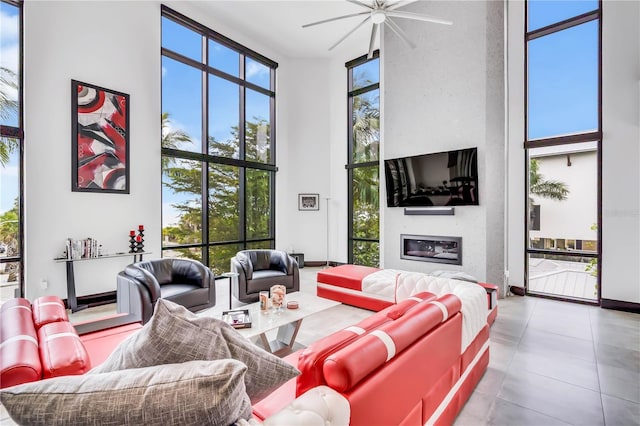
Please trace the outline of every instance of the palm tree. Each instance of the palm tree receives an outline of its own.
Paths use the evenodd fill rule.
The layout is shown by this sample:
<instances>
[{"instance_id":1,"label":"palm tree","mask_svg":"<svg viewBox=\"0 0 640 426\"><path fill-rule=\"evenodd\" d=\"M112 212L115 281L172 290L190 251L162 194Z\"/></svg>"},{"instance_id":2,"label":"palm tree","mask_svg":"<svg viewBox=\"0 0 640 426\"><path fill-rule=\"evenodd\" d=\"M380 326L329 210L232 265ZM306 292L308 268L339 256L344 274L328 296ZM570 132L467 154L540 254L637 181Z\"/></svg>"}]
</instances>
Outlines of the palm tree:
<instances>
[{"instance_id":1,"label":"palm tree","mask_svg":"<svg viewBox=\"0 0 640 426\"><path fill-rule=\"evenodd\" d=\"M529 190L530 194L535 195L539 197L551 199L559 201L563 201L567 199L569 192L568 186L563 182L551 180L546 180L543 175L539 171L539 166L536 159L530 159L529 176Z\"/></svg>"},{"instance_id":2,"label":"palm tree","mask_svg":"<svg viewBox=\"0 0 640 426\"><path fill-rule=\"evenodd\" d=\"M0 140L0 166L6 166L9 162L11 154L17 149L18 145L18 140L13 138L9 138L1 137Z\"/></svg>"},{"instance_id":3,"label":"palm tree","mask_svg":"<svg viewBox=\"0 0 640 426\"><path fill-rule=\"evenodd\" d=\"M18 89L17 76L15 72L5 67L0 67L0 119L5 120L11 116L11 113L18 110L18 104L17 100L11 98L9 91Z\"/></svg>"},{"instance_id":4,"label":"palm tree","mask_svg":"<svg viewBox=\"0 0 640 426\"><path fill-rule=\"evenodd\" d=\"M352 153L354 162L369 161L373 161L377 160L379 147L380 117L379 96L377 91L362 94L358 96L354 96L352 109L353 113L353 140L355 152ZM354 85L361 87L370 83L364 76L358 74L354 76Z\"/></svg>"},{"instance_id":5,"label":"palm tree","mask_svg":"<svg viewBox=\"0 0 640 426\"><path fill-rule=\"evenodd\" d=\"M192 141L189 135L181 129L172 129L171 126L170 114L167 112L163 112L161 116L161 127L162 137L161 144L162 148L178 149L182 143L191 143ZM162 168L165 170L173 158L166 156L162 156Z\"/></svg>"},{"instance_id":6,"label":"palm tree","mask_svg":"<svg viewBox=\"0 0 640 426\"><path fill-rule=\"evenodd\" d=\"M10 97L10 90L18 90L17 77L16 73L9 69L4 67L0 67L0 120L4 121L10 118L15 113L18 111L18 101ZM3 137L4 138L0 138L0 166L4 166L9 163L10 156L16 149L18 145L17 140Z\"/></svg>"}]
</instances>

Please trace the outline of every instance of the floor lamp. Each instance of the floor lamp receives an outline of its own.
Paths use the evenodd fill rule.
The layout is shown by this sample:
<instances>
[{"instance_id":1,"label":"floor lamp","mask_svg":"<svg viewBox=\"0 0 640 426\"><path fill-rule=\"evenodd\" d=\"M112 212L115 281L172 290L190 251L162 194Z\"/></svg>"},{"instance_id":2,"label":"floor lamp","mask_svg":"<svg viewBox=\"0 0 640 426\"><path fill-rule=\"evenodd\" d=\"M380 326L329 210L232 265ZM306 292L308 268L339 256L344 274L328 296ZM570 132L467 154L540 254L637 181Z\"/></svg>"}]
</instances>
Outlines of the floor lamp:
<instances>
[{"instance_id":1,"label":"floor lamp","mask_svg":"<svg viewBox=\"0 0 640 426\"><path fill-rule=\"evenodd\" d=\"M326 201L326 263L325 267L329 267L329 201L332 199L329 197L325 197Z\"/></svg>"}]
</instances>

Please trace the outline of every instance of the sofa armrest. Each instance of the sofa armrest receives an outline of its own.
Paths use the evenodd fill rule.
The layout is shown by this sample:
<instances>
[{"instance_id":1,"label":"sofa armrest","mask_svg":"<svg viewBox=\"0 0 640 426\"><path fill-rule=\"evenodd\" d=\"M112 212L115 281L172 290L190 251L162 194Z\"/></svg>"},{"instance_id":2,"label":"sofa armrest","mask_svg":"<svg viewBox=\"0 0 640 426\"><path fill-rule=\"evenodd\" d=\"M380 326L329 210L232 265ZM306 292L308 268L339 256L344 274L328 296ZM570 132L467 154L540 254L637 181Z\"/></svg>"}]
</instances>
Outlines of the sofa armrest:
<instances>
[{"instance_id":1,"label":"sofa armrest","mask_svg":"<svg viewBox=\"0 0 640 426\"><path fill-rule=\"evenodd\" d=\"M250 259L242 253L238 253L236 256L231 259L231 272L238 273L240 278L240 282L245 282L253 278L253 266Z\"/></svg>"},{"instance_id":2,"label":"sofa armrest","mask_svg":"<svg viewBox=\"0 0 640 426\"><path fill-rule=\"evenodd\" d=\"M287 271L287 275L294 275L299 266L298 266L297 262L292 256L287 253L284 253L285 263Z\"/></svg>"},{"instance_id":3,"label":"sofa armrest","mask_svg":"<svg viewBox=\"0 0 640 426\"><path fill-rule=\"evenodd\" d=\"M347 399L339 393L325 385L313 388L301 395L284 408L264 420L263 425L268 426L302 425L309 426L348 425L350 420L350 405Z\"/></svg>"},{"instance_id":4,"label":"sofa armrest","mask_svg":"<svg viewBox=\"0 0 640 426\"><path fill-rule=\"evenodd\" d=\"M118 274L118 279L122 278L131 282L135 283L137 282L145 286L149 293L152 303L156 301L161 295L160 284L153 274L145 269L144 269L133 264L127 266L122 274L123 275Z\"/></svg>"},{"instance_id":5,"label":"sofa armrest","mask_svg":"<svg viewBox=\"0 0 640 426\"><path fill-rule=\"evenodd\" d=\"M157 291L152 293L147 285L136 279L128 275L123 271L117 274L117 312L133 315L135 320L144 323L148 322L152 315L155 302L160 296L160 290L158 285Z\"/></svg>"}]
</instances>

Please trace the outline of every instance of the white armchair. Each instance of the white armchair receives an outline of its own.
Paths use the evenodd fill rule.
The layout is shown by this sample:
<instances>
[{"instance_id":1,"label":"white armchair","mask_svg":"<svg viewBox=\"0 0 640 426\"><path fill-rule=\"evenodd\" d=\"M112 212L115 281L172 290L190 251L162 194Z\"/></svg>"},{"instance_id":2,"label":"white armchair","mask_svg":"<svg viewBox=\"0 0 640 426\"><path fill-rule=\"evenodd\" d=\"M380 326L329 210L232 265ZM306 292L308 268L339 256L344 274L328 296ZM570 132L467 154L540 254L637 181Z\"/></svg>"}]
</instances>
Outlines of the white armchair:
<instances>
[{"instance_id":1,"label":"white armchair","mask_svg":"<svg viewBox=\"0 0 640 426\"><path fill-rule=\"evenodd\" d=\"M318 386L307 391L281 410L270 416L261 423L253 418L249 421L241 420L236 423L237 426L288 426L292 425L303 426L348 426L350 419L350 406L348 400L334 390L326 386Z\"/></svg>"}]
</instances>

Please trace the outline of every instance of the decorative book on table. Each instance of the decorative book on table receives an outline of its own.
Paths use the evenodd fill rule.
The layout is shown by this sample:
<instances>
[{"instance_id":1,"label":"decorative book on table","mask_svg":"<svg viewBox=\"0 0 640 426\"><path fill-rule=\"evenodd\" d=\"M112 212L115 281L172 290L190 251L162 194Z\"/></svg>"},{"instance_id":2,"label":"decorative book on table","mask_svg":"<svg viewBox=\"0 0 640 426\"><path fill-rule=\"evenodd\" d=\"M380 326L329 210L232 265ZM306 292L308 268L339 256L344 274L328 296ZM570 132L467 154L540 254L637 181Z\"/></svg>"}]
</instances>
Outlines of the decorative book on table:
<instances>
[{"instance_id":1,"label":"decorative book on table","mask_svg":"<svg viewBox=\"0 0 640 426\"><path fill-rule=\"evenodd\" d=\"M243 328L250 328L252 324L250 315L249 310L243 309L245 310L238 310L224 311L222 315L222 320L228 323L233 327L238 329Z\"/></svg>"}]
</instances>

